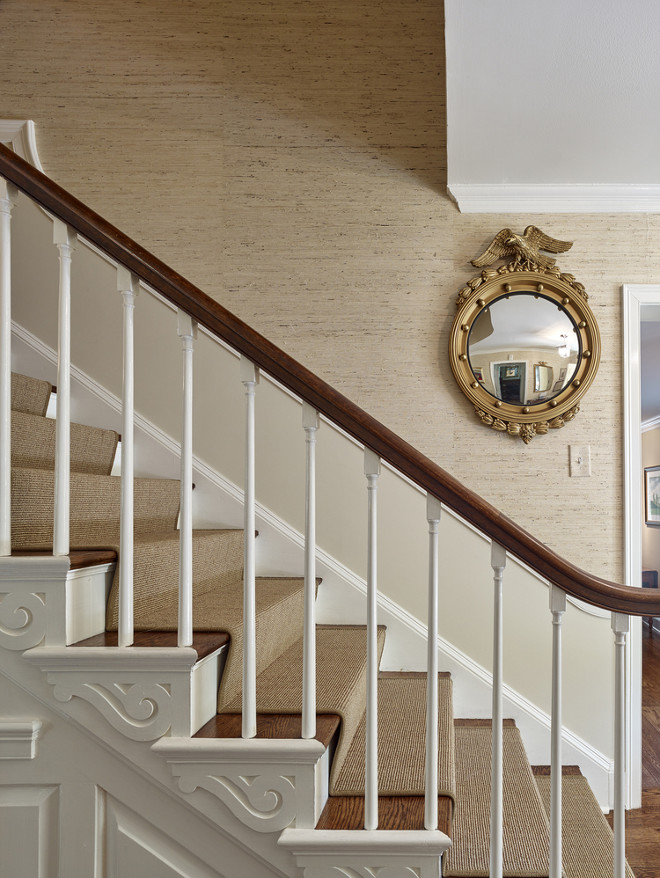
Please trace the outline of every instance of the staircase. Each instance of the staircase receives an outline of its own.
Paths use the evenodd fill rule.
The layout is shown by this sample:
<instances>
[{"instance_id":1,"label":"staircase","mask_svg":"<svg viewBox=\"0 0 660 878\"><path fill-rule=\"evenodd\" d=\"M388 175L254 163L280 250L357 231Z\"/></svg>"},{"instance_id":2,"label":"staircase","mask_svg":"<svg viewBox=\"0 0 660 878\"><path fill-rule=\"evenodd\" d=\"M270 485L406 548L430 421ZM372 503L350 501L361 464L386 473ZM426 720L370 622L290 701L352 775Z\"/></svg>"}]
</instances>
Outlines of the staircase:
<instances>
[{"instance_id":1,"label":"staircase","mask_svg":"<svg viewBox=\"0 0 660 878\"><path fill-rule=\"evenodd\" d=\"M442 500L491 536L495 582L501 584L508 548L553 582L553 619L560 626L563 591L616 611L617 646L625 646L624 613L660 614L651 595L596 580L568 565L328 388L184 282L174 276L105 224L97 236L120 266L120 287L130 295L135 283L124 266L177 302L184 355L184 401L187 363L198 320L241 351L247 411L245 527L192 530L193 486L184 426L182 479L128 478L125 465L132 457L132 421L122 433L122 478L111 475L118 437L114 431L69 423L66 381L57 388L62 405L56 421L44 417L52 386L22 375L11 376L11 555L0 560L3 673L68 723L85 729L107 749L122 754L148 781L184 803L187 811L226 834L228 825L245 849L253 847L275 875L334 876L543 876L575 878L631 874L622 857L622 774L617 778L617 844L581 772L556 762L562 723L553 730L553 766L530 767L518 728L501 715L501 675L495 674L493 721L453 717L451 678L437 667L437 528ZM320 410L366 445L365 468L370 495L367 624L323 624L313 611L322 584L314 574L314 437ZM303 420L308 440L306 553L301 577L256 576L253 476L249 461L255 447L251 406L258 372L248 356L305 399ZM388 632L376 621L375 498L381 458L428 491L430 572L429 655L425 671L378 670ZM0 171L92 241L102 221L0 147ZM70 232L65 229L58 236L65 284ZM190 865L166 872L153 857L152 875L199 874ZM62 475L60 430L65 423L68 478ZM243 874L220 864L214 875ZM123 411L132 415L132 390L128 390ZM52 551L66 530L66 551ZM495 642L501 658L501 630L496 623ZM65 496L66 523L57 518ZM552 663L560 675L559 652Z\"/></svg>"},{"instance_id":2,"label":"staircase","mask_svg":"<svg viewBox=\"0 0 660 878\"><path fill-rule=\"evenodd\" d=\"M366 641L363 625L318 625L317 630L317 711L324 717L321 738L330 763L329 794L315 828L316 832L360 831L364 825ZM211 741L240 735L243 560L243 533L239 530L200 530L193 534L194 647L199 662L223 656L208 684L217 687L217 713L196 730L192 725L193 739ZM453 718L451 676L438 674L439 809L441 829L453 842L443 857L443 876L489 876L489 828L490 813L491 721ZM424 829L424 742L427 686L425 672L380 672L378 685L379 821L380 830L417 831ZM135 561L134 568L136 651L175 646L177 625L179 484L167 479L137 479L135 485ZM295 740L301 729L303 579L257 578L257 739ZM52 387L46 382L15 374L12 378L12 458L14 555L36 558L50 551L52 540L56 423L45 415ZM110 475L119 436L110 430L71 424L71 556L92 567L101 559L118 555L120 523L119 478ZM503 875L542 876L549 874L549 770L530 767L516 724L504 721ZM565 812L575 812L581 830L572 830L564 845L564 868L567 878L613 873L612 834L580 770L567 769ZM71 655L117 645L119 569L116 565L107 601L105 630L69 646ZM30 661L41 662L39 647L30 651ZM289 842L295 851L295 829L288 829ZM378 632L381 652L387 632ZM66 678L65 663L59 673Z\"/></svg>"}]
</instances>

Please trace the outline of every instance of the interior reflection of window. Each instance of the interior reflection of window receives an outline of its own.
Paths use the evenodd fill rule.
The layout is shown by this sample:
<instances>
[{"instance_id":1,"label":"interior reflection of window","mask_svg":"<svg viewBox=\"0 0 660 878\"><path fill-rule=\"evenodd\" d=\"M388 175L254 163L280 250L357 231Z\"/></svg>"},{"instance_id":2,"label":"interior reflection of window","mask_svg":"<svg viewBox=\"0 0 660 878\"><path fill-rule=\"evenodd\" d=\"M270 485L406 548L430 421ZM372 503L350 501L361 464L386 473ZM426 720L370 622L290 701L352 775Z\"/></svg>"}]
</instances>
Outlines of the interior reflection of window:
<instances>
[{"instance_id":1,"label":"interior reflection of window","mask_svg":"<svg viewBox=\"0 0 660 878\"><path fill-rule=\"evenodd\" d=\"M497 399L514 404L529 405L541 404L559 393L569 384L578 364L580 353L580 340L574 322L564 309L553 300L533 292L518 292L502 296L483 309L473 322L468 339L468 355L471 369L476 379L485 390Z\"/></svg>"}]
</instances>

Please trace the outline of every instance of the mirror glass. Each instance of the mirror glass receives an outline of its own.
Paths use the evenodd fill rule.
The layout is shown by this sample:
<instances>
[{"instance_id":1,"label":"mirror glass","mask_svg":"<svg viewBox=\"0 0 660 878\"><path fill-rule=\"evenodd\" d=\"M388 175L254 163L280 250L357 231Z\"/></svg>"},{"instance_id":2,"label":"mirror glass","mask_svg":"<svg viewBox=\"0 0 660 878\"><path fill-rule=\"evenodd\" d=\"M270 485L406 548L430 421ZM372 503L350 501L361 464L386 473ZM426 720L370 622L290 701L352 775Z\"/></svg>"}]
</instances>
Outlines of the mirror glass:
<instances>
[{"instance_id":1,"label":"mirror glass","mask_svg":"<svg viewBox=\"0 0 660 878\"><path fill-rule=\"evenodd\" d=\"M515 405L530 406L542 404L556 396L569 385L580 359L580 341L576 325L562 306L538 293L524 291L507 294L493 301L480 312L472 324L468 340L468 358L472 372L484 390L497 399Z\"/></svg>"}]
</instances>

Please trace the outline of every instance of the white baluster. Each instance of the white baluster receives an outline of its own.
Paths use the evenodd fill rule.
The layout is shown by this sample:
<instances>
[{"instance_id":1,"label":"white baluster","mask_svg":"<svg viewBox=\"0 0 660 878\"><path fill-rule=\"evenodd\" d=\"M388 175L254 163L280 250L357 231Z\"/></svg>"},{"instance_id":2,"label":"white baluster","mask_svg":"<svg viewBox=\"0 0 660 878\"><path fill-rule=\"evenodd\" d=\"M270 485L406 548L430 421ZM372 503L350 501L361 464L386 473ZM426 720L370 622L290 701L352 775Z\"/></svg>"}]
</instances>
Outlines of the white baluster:
<instances>
[{"instance_id":1,"label":"white baluster","mask_svg":"<svg viewBox=\"0 0 660 878\"><path fill-rule=\"evenodd\" d=\"M138 287L136 277L123 267L117 266L117 289L123 299L123 366L122 399L123 422L122 428L121 481L119 585L118 646L129 646L133 644L134 634L133 607L134 504L134 305Z\"/></svg>"},{"instance_id":2,"label":"white baluster","mask_svg":"<svg viewBox=\"0 0 660 878\"><path fill-rule=\"evenodd\" d=\"M59 251L60 272L59 277L58 351L56 418L55 489L55 508L53 542L53 554L57 556L69 555L70 497L70 364L71 328L71 264L76 234L62 221L55 219L53 227L53 240Z\"/></svg>"},{"instance_id":3,"label":"white baluster","mask_svg":"<svg viewBox=\"0 0 660 878\"><path fill-rule=\"evenodd\" d=\"M562 706L562 618L566 608L566 594L556 586L550 585L550 608L552 615L553 632L552 651L552 695L551 718L551 793L550 816L550 859L549 878L561 878L562 874Z\"/></svg>"},{"instance_id":4,"label":"white baluster","mask_svg":"<svg viewBox=\"0 0 660 878\"><path fill-rule=\"evenodd\" d=\"M192 591L193 573L192 544L192 452L193 440L192 436L193 424L193 342L197 334L197 324L186 312L178 311L178 334L182 341L183 375L183 395L181 461L181 475L179 580L178 633L178 646L185 647L192 645Z\"/></svg>"},{"instance_id":5,"label":"white baluster","mask_svg":"<svg viewBox=\"0 0 660 878\"><path fill-rule=\"evenodd\" d=\"M11 213L16 202L18 193L14 186L0 179L0 556L7 556L11 554L11 236Z\"/></svg>"},{"instance_id":6,"label":"white baluster","mask_svg":"<svg viewBox=\"0 0 660 878\"><path fill-rule=\"evenodd\" d=\"M256 737L256 629L255 574L255 531L256 525L255 502L255 396L259 373L254 364L244 357L241 357L241 380L245 388L246 410L245 477L244 494L244 597L243 620L243 684L242 707L242 737L247 738Z\"/></svg>"},{"instance_id":7,"label":"white baluster","mask_svg":"<svg viewBox=\"0 0 660 878\"><path fill-rule=\"evenodd\" d=\"M315 607L316 595L316 481L315 466L316 436L319 425L319 416L315 409L307 403L303 403L303 426L306 437L306 474L304 576L305 588L303 677L302 738L313 738L316 733L316 635Z\"/></svg>"},{"instance_id":8,"label":"white baluster","mask_svg":"<svg viewBox=\"0 0 660 878\"><path fill-rule=\"evenodd\" d=\"M625 807L626 803L625 780L625 758L626 754L625 737L625 684L626 642L629 629L629 616L618 613L612 613L612 626L615 636L615 737L614 760L614 867L613 872L614 878L625 878Z\"/></svg>"},{"instance_id":9,"label":"white baluster","mask_svg":"<svg viewBox=\"0 0 660 878\"><path fill-rule=\"evenodd\" d=\"M437 830L438 826L438 653L437 649L438 631L438 571L439 549L439 526L442 506L438 499L429 494L427 498L427 519L429 527L429 555L427 669L426 757L425 768L426 779L425 790L425 829L430 830Z\"/></svg>"},{"instance_id":10,"label":"white baluster","mask_svg":"<svg viewBox=\"0 0 660 878\"><path fill-rule=\"evenodd\" d=\"M367 570L367 675L365 783L365 830L375 830L378 826L378 713L377 695L378 665L377 592L377 485L380 472L380 459L373 451L365 448L364 463L364 470L367 480L368 502L368 547Z\"/></svg>"},{"instance_id":11,"label":"white baluster","mask_svg":"<svg viewBox=\"0 0 660 878\"><path fill-rule=\"evenodd\" d=\"M503 572L506 565L506 550L493 541L491 549L491 564L494 575L494 619L493 664L492 719L491 804L490 851L490 878L502 878L503 860L503 684L502 662L503 646L503 611L502 607L503 591Z\"/></svg>"}]
</instances>

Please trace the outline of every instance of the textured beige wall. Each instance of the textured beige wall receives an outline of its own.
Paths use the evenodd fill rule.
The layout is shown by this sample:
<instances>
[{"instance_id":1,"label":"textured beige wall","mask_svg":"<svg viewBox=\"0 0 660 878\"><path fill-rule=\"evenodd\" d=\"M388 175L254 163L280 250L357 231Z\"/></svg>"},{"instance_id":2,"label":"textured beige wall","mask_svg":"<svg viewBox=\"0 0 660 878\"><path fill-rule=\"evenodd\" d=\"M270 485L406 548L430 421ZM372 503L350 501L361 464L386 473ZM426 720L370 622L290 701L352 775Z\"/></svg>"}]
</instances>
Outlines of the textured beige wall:
<instances>
[{"instance_id":1,"label":"textured beige wall","mask_svg":"<svg viewBox=\"0 0 660 878\"><path fill-rule=\"evenodd\" d=\"M531 531L576 562L598 574L619 579L622 573L621 374L620 283L654 282L660 272L660 218L656 216L461 216L445 194L445 113L442 3L432 0L383 4L374 0L244 0L237 4L156 0L101 4L88 0L4 0L0 5L0 117L35 119L42 165L54 178ZM604 338L601 370L574 423L526 445L481 426L453 381L445 352L456 292L473 273L468 263L502 226L522 227L535 222L554 236L577 242L560 263L585 283ZM591 444L593 476L589 479L568 478L568 443Z\"/></svg>"}]
</instances>

